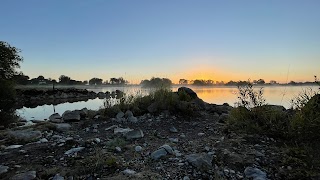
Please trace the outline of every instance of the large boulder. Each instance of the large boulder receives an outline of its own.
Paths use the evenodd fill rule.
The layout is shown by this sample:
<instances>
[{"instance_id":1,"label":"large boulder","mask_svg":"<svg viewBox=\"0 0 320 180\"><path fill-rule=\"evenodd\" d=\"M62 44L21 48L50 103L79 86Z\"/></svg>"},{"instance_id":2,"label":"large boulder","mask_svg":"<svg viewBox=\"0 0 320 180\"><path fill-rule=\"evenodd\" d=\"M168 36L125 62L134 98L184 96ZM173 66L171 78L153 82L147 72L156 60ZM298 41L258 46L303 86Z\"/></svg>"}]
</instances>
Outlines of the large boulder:
<instances>
[{"instance_id":1,"label":"large boulder","mask_svg":"<svg viewBox=\"0 0 320 180\"><path fill-rule=\"evenodd\" d=\"M62 115L62 117L65 122L80 121L81 117L79 112L73 111L65 111Z\"/></svg>"},{"instance_id":2,"label":"large boulder","mask_svg":"<svg viewBox=\"0 0 320 180\"><path fill-rule=\"evenodd\" d=\"M62 122L62 118L59 113L55 113L53 114L49 117L49 121L52 122L57 123Z\"/></svg>"},{"instance_id":3,"label":"large boulder","mask_svg":"<svg viewBox=\"0 0 320 180\"><path fill-rule=\"evenodd\" d=\"M244 170L245 177L249 179L249 178L255 180L266 180L267 178L267 174L259 169L258 168L248 167Z\"/></svg>"},{"instance_id":4,"label":"large boulder","mask_svg":"<svg viewBox=\"0 0 320 180\"><path fill-rule=\"evenodd\" d=\"M198 98L197 94L191 89L187 87L180 87L178 90L178 94L182 93L186 93L188 95L193 99L194 99Z\"/></svg>"}]
</instances>

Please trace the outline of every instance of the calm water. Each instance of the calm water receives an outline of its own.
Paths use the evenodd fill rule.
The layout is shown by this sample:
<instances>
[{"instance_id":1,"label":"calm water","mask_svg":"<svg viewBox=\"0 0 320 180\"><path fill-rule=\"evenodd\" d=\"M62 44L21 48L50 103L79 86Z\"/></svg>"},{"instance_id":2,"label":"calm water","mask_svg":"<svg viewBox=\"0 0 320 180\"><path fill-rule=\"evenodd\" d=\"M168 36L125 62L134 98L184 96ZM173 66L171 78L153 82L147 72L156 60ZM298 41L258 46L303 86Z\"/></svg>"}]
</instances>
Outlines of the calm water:
<instances>
[{"instance_id":1,"label":"calm water","mask_svg":"<svg viewBox=\"0 0 320 180\"><path fill-rule=\"evenodd\" d=\"M53 106L54 105L47 105L39 106L35 108L24 108L17 110L18 114L24 118L28 120L34 119L39 120L47 119L54 111L60 114L67 110L72 110L86 108L93 110L97 110L103 106L105 100L96 98L91 100L71 103L65 103ZM311 88L316 91L319 88L316 86L311 87L309 86L269 86L264 88L264 96L268 104L282 105L287 108L291 107L290 106L290 100L304 90ZM233 106L237 100L237 87L200 87L190 86L198 95L202 99L206 102L210 103L219 104L228 103ZM102 92L120 90L128 94L148 94L149 89L143 89L138 86L132 86L128 87L108 87L89 89L87 90L98 92ZM178 86L172 88L173 91L177 91Z\"/></svg>"}]
</instances>

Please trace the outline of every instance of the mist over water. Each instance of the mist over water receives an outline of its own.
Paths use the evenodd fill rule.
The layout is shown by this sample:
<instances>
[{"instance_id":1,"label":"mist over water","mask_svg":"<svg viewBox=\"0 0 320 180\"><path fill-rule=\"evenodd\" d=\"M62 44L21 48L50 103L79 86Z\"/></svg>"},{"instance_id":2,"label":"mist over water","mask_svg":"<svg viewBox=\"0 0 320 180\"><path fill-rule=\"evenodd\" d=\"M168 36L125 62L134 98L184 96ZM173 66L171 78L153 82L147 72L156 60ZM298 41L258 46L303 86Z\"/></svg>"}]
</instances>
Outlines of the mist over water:
<instances>
[{"instance_id":1,"label":"mist over water","mask_svg":"<svg viewBox=\"0 0 320 180\"><path fill-rule=\"evenodd\" d=\"M103 108L105 100L97 98L95 99L91 99L86 101L82 101L70 103L64 103L53 106L54 105L45 105L39 106L35 108L22 108L17 110L17 113L22 117L28 120L39 120L48 119L49 116L55 112L61 114L67 110L72 110L85 108L93 110L98 110L99 108ZM219 87L199 86L187 86L195 91L198 95L198 97L209 103L218 104L227 103L233 107L238 100L237 95L238 90L237 87L229 87L223 86ZM267 104L281 105L286 108L290 108L290 100L296 96L301 92L309 88L316 90L319 88L316 86L267 86L263 87L264 91L264 95ZM106 87L88 88L89 91L102 92L120 90L124 92L128 95L147 95L153 89L146 88L142 88L139 86L123 86L119 87L113 86L115 87ZM177 91L180 86L173 86L171 91ZM256 87L254 88L258 89L261 87Z\"/></svg>"}]
</instances>

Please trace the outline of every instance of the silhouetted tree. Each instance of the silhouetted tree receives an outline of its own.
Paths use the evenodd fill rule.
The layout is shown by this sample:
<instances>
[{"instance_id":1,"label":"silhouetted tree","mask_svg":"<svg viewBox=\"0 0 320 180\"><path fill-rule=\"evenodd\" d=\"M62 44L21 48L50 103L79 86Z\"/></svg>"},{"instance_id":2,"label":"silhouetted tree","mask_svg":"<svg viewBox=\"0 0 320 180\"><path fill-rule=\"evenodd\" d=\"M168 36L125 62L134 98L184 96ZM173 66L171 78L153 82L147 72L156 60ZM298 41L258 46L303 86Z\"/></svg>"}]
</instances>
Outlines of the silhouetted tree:
<instances>
[{"instance_id":1,"label":"silhouetted tree","mask_svg":"<svg viewBox=\"0 0 320 180\"><path fill-rule=\"evenodd\" d=\"M29 83L28 79L29 81L29 76L24 75L21 71L20 73L13 76L13 79L16 84L23 85L27 85Z\"/></svg>"},{"instance_id":2,"label":"silhouetted tree","mask_svg":"<svg viewBox=\"0 0 320 180\"><path fill-rule=\"evenodd\" d=\"M59 83L62 84L69 84L71 79L70 77L63 75L62 74L59 78Z\"/></svg>"},{"instance_id":3,"label":"silhouetted tree","mask_svg":"<svg viewBox=\"0 0 320 180\"><path fill-rule=\"evenodd\" d=\"M157 78L153 77L149 80L142 80L140 84L141 85L143 86L141 87L168 87L172 85L172 81L170 79L166 78Z\"/></svg>"},{"instance_id":4,"label":"silhouetted tree","mask_svg":"<svg viewBox=\"0 0 320 180\"><path fill-rule=\"evenodd\" d=\"M265 82L263 79L258 79L260 80L257 80L256 84L262 85L266 83Z\"/></svg>"},{"instance_id":5,"label":"silhouetted tree","mask_svg":"<svg viewBox=\"0 0 320 180\"><path fill-rule=\"evenodd\" d=\"M103 80L99 78L93 78L89 80L89 84L92 85L101 85Z\"/></svg>"},{"instance_id":6,"label":"silhouetted tree","mask_svg":"<svg viewBox=\"0 0 320 180\"><path fill-rule=\"evenodd\" d=\"M179 84L188 84L188 80L184 79L180 79L179 82Z\"/></svg>"},{"instance_id":7,"label":"silhouetted tree","mask_svg":"<svg viewBox=\"0 0 320 180\"><path fill-rule=\"evenodd\" d=\"M23 61L23 58L18 54L22 51L18 49L14 47L13 47L6 42L2 41L0 41L0 124L7 125L9 122L13 120L15 116L14 113L14 109L13 107L15 103L15 94L13 76L17 74L16 68L17 68L21 67L19 63Z\"/></svg>"}]
</instances>

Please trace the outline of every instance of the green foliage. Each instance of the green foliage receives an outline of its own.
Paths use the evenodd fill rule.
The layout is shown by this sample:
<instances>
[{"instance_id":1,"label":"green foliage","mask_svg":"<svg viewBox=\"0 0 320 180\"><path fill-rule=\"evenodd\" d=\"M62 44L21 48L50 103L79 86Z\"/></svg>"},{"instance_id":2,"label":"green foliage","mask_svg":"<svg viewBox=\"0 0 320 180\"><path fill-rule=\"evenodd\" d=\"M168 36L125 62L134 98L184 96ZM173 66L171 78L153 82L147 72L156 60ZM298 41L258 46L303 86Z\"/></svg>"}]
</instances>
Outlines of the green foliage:
<instances>
[{"instance_id":1,"label":"green foliage","mask_svg":"<svg viewBox=\"0 0 320 180\"><path fill-rule=\"evenodd\" d=\"M155 112L159 112L163 110L168 110L174 112L179 111L183 113L187 113L190 115L194 110L191 106L190 102L192 99L188 94L184 92L179 94L171 91L169 88L165 88L161 87L162 88L157 88L152 91L148 95L144 95L140 92L135 95L126 95L119 99L107 99L105 103L104 109L104 113L106 116L113 117L120 111L125 112L126 110L130 110L136 115L142 115L149 112L148 109L149 106L154 105L157 110Z\"/></svg>"},{"instance_id":2,"label":"green foliage","mask_svg":"<svg viewBox=\"0 0 320 180\"><path fill-rule=\"evenodd\" d=\"M261 106L265 104L265 100L263 96L263 88L261 88L257 91L254 90L253 85L249 80L246 84L242 85L238 85L238 97L239 101L237 104L238 106L242 106L250 109L251 108L257 107Z\"/></svg>"},{"instance_id":3,"label":"green foliage","mask_svg":"<svg viewBox=\"0 0 320 180\"><path fill-rule=\"evenodd\" d=\"M290 130L290 118L288 114L284 111L279 108L272 106L265 105L265 106L256 107L251 109L250 110L242 106L240 106L231 110L230 115L228 121L229 126L233 129L247 132L248 133L257 133L263 135L268 135L268 136L284 138L288 137Z\"/></svg>"}]
</instances>

